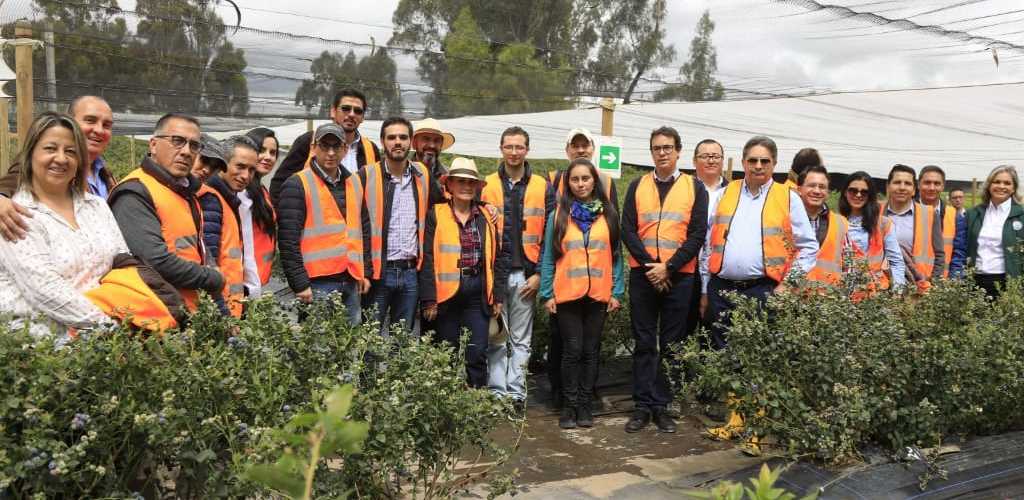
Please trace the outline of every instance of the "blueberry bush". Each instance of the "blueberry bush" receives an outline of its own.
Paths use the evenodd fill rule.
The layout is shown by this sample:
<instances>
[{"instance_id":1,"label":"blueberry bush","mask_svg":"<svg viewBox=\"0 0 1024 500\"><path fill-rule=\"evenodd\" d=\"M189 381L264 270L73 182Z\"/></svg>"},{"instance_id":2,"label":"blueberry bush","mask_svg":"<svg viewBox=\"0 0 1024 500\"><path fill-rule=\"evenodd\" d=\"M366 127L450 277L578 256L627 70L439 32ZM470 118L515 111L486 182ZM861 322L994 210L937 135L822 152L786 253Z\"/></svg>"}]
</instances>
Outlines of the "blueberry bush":
<instances>
[{"instance_id":1,"label":"blueberry bush","mask_svg":"<svg viewBox=\"0 0 1024 500\"><path fill-rule=\"evenodd\" d=\"M267 299L251 303L246 320L222 318L211 301L204 301L187 330L146 337L124 329L89 332L61 348L0 320L0 497L212 498L219 497L266 497L271 491L245 474L253 465L273 463L290 451L299 451L284 431L296 431L295 416L317 412L333 389L346 383L354 387L349 419L370 424L360 450L334 460L318 461L314 496L336 497L347 491L361 497L445 496L484 475L500 464L514 451L514 443L498 443L492 437L500 426L521 430L522 421L510 417L507 405L484 390L470 389L452 350L399 333L383 339L375 326L349 327L343 313L324 304L307 308L308 320L296 325L293 312Z\"/></svg>"}]
</instances>

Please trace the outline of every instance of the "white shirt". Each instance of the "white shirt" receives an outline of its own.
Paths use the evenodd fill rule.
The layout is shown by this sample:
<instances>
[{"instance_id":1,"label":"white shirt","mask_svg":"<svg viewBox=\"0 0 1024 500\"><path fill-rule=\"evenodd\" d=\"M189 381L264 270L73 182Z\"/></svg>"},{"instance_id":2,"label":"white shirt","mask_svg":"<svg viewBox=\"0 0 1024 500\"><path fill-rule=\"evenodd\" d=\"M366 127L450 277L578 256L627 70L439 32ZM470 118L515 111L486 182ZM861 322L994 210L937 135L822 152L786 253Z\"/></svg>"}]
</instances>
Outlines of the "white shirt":
<instances>
[{"instance_id":1,"label":"white shirt","mask_svg":"<svg viewBox=\"0 0 1024 500\"><path fill-rule=\"evenodd\" d=\"M114 257L120 253L127 253L128 249L120 230L106 202L93 194L74 197L74 215L79 228L75 229L62 217L45 205L36 201L32 194L22 188L11 199L32 212L33 217L23 219L28 226L26 238L14 243L0 238L0 313L13 314L16 324L28 324L30 334L39 337L53 335L65 339L68 327L89 328L111 320L82 293L98 286L100 278L111 270Z\"/></svg>"},{"instance_id":2,"label":"white shirt","mask_svg":"<svg viewBox=\"0 0 1024 500\"><path fill-rule=\"evenodd\" d=\"M360 134L357 129L354 134L354 138L352 142L348 144L346 156L342 158L340 163L345 167L348 172L357 172L363 165L358 165L358 153L357 148L359 148L362 139Z\"/></svg>"},{"instance_id":3,"label":"white shirt","mask_svg":"<svg viewBox=\"0 0 1024 500\"><path fill-rule=\"evenodd\" d=\"M236 194L240 202L239 209L243 247L243 281L249 295L254 298L261 296L261 282L255 257L254 234L252 218L252 208L253 202L246 189Z\"/></svg>"},{"instance_id":4,"label":"white shirt","mask_svg":"<svg viewBox=\"0 0 1024 500\"><path fill-rule=\"evenodd\" d=\"M1004 225L1011 209L1011 200L1007 199L999 205L990 204L986 209L981 229L978 238L976 273L981 274L1005 274L1005 259L1002 244L1002 237Z\"/></svg>"},{"instance_id":5,"label":"white shirt","mask_svg":"<svg viewBox=\"0 0 1024 500\"><path fill-rule=\"evenodd\" d=\"M750 193L744 179L739 200L725 245L722 267L718 275L724 279L741 281L764 277L764 266L761 217L768 190L774 182L770 180L761 186L757 193ZM797 253L792 267L806 273L813 267L816 262L819 246L802 201L794 191L790 191L790 222ZM709 258L711 251L711 231L713 218L725 189L710 195L708 232L705 244L701 254L699 267L702 277L702 292L706 293L709 280Z\"/></svg>"}]
</instances>

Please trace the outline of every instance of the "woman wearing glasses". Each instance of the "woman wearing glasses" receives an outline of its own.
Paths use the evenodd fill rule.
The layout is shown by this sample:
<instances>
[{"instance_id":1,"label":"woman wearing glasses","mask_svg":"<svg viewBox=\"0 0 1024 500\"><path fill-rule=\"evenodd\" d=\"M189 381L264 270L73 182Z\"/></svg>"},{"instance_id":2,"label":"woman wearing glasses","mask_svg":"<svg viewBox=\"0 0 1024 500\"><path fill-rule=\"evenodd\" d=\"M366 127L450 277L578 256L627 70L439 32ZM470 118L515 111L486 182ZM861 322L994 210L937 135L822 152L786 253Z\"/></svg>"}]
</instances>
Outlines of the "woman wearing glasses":
<instances>
[{"instance_id":1,"label":"woman wearing glasses","mask_svg":"<svg viewBox=\"0 0 1024 500\"><path fill-rule=\"evenodd\" d=\"M866 257L870 273L874 278L878 289L899 288L906 284L905 265L894 230L892 221L881 215L879 206L877 202L878 194L869 174L861 170L848 176L842 189L839 204L839 213L849 220L848 235L856 250L858 255Z\"/></svg>"}]
</instances>

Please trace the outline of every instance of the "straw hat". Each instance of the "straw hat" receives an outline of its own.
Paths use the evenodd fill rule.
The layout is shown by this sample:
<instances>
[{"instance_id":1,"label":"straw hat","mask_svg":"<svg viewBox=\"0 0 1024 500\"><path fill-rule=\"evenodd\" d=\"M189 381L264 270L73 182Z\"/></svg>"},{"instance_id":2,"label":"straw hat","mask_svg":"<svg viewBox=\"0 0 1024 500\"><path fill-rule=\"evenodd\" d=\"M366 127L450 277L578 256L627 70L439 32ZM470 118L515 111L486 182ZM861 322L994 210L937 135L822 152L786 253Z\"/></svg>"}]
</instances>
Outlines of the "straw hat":
<instances>
[{"instance_id":1,"label":"straw hat","mask_svg":"<svg viewBox=\"0 0 1024 500\"><path fill-rule=\"evenodd\" d=\"M427 118L413 123L413 129L414 127L413 139L418 135L422 133L432 133L440 135L443 139L442 142L441 151L447 150L449 148L454 144L455 138L452 133L442 130L440 122L438 120L431 118Z\"/></svg>"},{"instance_id":2,"label":"straw hat","mask_svg":"<svg viewBox=\"0 0 1024 500\"><path fill-rule=\"evenodd\" d=\"M448 179L453 177L473 179L481 183L484 182L477 168L474 160L461 157L455 157L449 167L447 174L442 177L441 182L444 183Z\"/></svg>"}]
</instances>

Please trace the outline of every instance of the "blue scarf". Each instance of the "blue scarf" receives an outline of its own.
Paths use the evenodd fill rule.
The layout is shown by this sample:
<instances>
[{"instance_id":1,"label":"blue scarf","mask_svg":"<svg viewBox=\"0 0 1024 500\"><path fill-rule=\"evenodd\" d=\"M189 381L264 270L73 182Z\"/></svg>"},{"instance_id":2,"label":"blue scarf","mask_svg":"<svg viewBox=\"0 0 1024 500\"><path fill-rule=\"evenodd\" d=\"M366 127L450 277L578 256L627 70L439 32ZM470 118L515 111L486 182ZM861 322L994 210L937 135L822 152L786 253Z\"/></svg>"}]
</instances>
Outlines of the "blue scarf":
<instances>
[{"instance_id":1,"label":"blue scarf","mask_svg":"<svg viewBox=\"0 0 1024 500\"><path fill-rule=\"evenodd\" d=\"M596 219L603 211L603 206L600 200L596 198L584 204L578 201L573 201L570 210L570 216L583 233L588 233L593 223Z\"/></svg>"}]
</instances>

